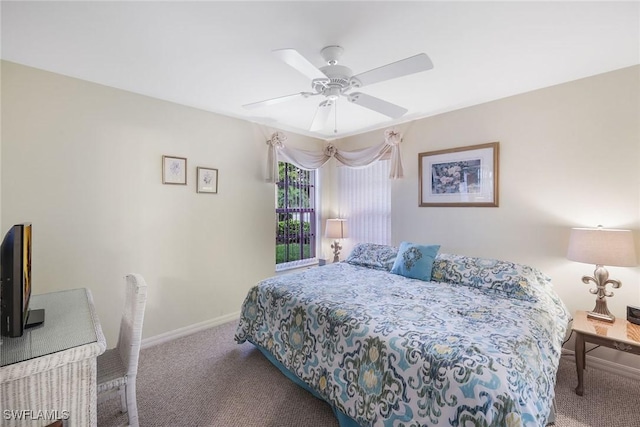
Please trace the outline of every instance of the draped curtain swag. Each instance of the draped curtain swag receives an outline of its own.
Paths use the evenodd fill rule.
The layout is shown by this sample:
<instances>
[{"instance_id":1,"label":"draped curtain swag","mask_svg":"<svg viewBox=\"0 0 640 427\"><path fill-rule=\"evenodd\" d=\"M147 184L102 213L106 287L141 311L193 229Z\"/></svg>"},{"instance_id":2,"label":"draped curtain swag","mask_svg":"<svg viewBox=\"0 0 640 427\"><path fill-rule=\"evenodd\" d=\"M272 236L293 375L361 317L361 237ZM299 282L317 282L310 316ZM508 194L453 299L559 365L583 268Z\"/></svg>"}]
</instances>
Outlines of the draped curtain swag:
<instances>
[{"instance_id":1,"label":"draped curtain swag","mask_svg":"<svg viewBox=\"0 0 640 427\"><path fill-rule=\"evenodd\" d=\"M391 162L389 178L393 179L402 178L403 174L399 145L402 140L402 134L394 129L386 129L384 135L384 141L380 144L367 148L351 151L341 150L331 143L327 144L323 151L312 151L286 147L284 143L288 137L281 132L274 132L267 142L268 147L267 170L267 182L276 182L278 178L278 161L284 161L293 164L301 169L310 170L318 169L333 157L341 163L349 167L364 167L376 161L389 152L391 153Z\"/></svg>"}]
</instances>

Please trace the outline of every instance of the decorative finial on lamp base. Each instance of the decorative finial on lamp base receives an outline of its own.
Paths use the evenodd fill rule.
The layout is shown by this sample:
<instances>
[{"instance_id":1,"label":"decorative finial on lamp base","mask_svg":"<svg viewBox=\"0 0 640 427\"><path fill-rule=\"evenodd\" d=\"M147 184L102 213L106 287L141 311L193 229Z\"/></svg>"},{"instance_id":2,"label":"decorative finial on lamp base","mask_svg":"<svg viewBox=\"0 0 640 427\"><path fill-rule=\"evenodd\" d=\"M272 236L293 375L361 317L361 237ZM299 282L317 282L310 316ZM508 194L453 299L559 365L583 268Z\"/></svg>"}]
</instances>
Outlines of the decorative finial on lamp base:
<instances>
[{"instance_id":1,"label":"decorative finial on lamp base","mask_svg":"<svg viewBox=\"0 0 640 427\"><path fill-rule=\"evenodd\" d=\"M614 322L615 317L608 309L605 297L611 297L615 294L611 291L606 290L606 285L611 284L613 288L621 288L621 283L619 280L609 279L609 272L601 265L596 265L596 268L594 272L594 277L586 276L582 276L582 281L586 284L593 282L597 287L589 290L589 292L597 296L595 308L591 311L587 313L587 317L608 322Z\"/></svg>"},{"instance_id":2,"label":"decorative finial on lamp base","mask_svg":"<svg viewBox=\"0 0 640 427\"><path fill-rule=\"evenodd\" d=\"M333 262L339 262L339 255L340 251L342 248L340 245L338 240L335 240L331 247L334 251L334 255Z\"/></svg>"}]
</instances>

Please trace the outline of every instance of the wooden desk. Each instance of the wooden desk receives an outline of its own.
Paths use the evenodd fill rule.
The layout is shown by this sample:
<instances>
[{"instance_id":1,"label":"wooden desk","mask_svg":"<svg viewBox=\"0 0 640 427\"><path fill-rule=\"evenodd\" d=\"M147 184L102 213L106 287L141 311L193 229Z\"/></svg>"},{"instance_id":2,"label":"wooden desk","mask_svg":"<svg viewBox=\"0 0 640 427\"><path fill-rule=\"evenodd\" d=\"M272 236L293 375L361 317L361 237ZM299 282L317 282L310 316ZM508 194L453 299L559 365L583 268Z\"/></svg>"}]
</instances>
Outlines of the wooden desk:
<instances>
[{"instance_id":1,"label":"wooden desk","mask_svg":"<svg viewBox=\"0 0 640 427\"><path fill-rule=\"evenodd\" d=\"M582 396L584 392L583 383L583 379L585 364L585 343L587 342L635 354L640 354L640 325L636 325L629 322L624 319L616 318L615 322L611 323L588 318L585 311L577 311L574 317L572 330L577 334L575 342L575 352L578 380L578 384L575 390L576 394Z\"/></svg>"},{"instance_id":2,"label":"wooden desk","mask_svg":"<svg viewBox=\"0 0 640 427\"><path fill-rule=\"evenodd\" d=\"M25 330L23 336L15 338L2 337L0 351L0 425L10 427L37 427L50 425L55 419L66 419L69 427L97 426L97 356L105 351L106 343L94 307L90 291L84 289L71 290L31 296L30 309L45 308L45 321L43 325Z\"/></svg>"}]
</instances>

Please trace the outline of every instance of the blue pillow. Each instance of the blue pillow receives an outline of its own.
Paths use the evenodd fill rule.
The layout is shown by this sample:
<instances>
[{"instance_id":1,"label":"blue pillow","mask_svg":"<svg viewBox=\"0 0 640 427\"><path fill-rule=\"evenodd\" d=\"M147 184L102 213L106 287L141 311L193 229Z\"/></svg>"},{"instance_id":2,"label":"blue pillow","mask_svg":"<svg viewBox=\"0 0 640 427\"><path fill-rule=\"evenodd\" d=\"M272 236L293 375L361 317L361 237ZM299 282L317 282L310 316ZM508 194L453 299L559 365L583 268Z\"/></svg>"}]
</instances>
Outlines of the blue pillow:
<instances>
[{"instance_id":1,"label":"blue pillow","mask_svg":"<svg viewBox=\"0 0 640 427\"><path fill-rule=\"evenodd\" d=\"M420 245L407 242L402 242L399 247L398 254L390 273L392 273L411 278L427 281L431 280L432 269L435 258L440 248L440 245Z\"/></svg>"}]
</instances>

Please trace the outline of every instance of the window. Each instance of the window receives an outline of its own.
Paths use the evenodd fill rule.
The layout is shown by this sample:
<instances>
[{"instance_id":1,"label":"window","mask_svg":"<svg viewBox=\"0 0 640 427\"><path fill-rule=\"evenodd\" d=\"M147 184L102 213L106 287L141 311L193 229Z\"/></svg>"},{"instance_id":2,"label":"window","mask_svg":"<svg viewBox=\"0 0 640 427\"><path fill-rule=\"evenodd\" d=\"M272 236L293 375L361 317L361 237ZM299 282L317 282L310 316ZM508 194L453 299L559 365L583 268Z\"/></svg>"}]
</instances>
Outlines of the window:
<instances>
[{"instance_id":1,"label":"window","mask_svg":"<svg viewBox=\"0 0 640 427\"><path fill-rule=\"evenodd\" d=\"M379 160L365 168L358 168L338 167L338 180L340 216L349 219L349 236L353 244L364 243L391 244L391 181L389 177L389 160Z\"/></svg>"},{"instance_id":2,"label":"window","mask_svg":"<svg viewBox=\"0 0 640 427\"><path fill-rule=\"evenodd\" d=\"M316 233L315 190L316 172L303 170L289 163L279 162L279 177L276 185L277 193L276 212L277 222L276 245L276 270L281 270L314 262L316 255Z\"/></svg>"}]
</instances>

